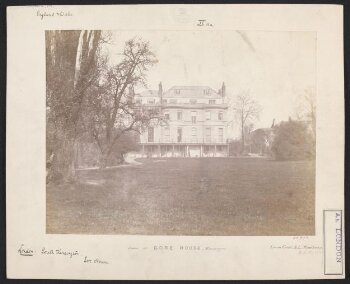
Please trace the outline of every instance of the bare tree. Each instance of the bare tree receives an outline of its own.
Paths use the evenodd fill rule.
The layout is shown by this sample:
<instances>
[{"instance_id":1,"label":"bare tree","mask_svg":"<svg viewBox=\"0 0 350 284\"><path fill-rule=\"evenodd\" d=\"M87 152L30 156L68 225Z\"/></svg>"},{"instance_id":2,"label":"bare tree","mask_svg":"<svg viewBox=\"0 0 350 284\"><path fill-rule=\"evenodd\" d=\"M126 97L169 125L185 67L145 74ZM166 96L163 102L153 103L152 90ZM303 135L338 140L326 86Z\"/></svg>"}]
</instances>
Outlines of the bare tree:
<instances>
[{"instance_id":1,"label":"bare tree","mask_svg":"<svg viewBox=\"0 0 350 284\"><path fill-rule=\"evenodd\" d=\"M314 88L311 88L311 87L304 90L304 94L299 97L298 104L296 108L296 116L297 120L304 120L311 123L312 133L315 140L316 134L316 97Z\"/></svg>"},{"instance_id":2,"label":"bare tree","mask_svg":"<svg viewBox=\"0 0 350 284\"><path fill-rule=\"evenodd\" d=\"M91 109L90 114L89 128L93 137L101 152L101 167L105 167L117 141L127 133L131 131L140 131L145 127L160 118L160 111L156 108L143 108L134 102L134 87L141 85L146 86L146 77L148 68L157 62L155 55L150 49L149 43L135 38L126 42L122 55L122 59L120 63L112 67L108 67L104 75L101 77L99 86L94 94L90 96L89 104Z\"/></svg>"},{"instance_id":3,"label":"bare tree","mask_svg":"<svg viewBox=\"0 0 350 284\"><path fill-rule=\"evenodd\" d=\"M236 117L239 122L241 131L241 152L244 152L245 146L245 132L247 126L252 124L253 121L259 119L259 116L261 112L261 106L253 99L251 97L248 93L243 93L245 94L238 95L234 101L233 104L233 108L232 108Z\"/></svg>"}]
</instances>

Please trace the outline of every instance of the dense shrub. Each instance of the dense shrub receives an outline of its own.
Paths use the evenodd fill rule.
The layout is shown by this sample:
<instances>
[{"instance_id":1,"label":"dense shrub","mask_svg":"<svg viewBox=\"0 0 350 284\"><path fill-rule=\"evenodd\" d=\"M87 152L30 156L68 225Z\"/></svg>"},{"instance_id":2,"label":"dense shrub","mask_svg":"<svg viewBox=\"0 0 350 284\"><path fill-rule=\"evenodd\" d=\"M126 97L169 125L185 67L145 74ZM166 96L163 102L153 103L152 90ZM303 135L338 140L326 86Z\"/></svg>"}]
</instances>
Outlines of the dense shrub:
<instances>
[{"instance_id":1,"label":"dense shrub","mask_svg":"<svg viewBox=\"0 0 350 284\"><path fill-rule=\"evenodd\" d=\"M315 140L313 137L312 132L308 129L308 125L303 122L290 120L290 121L282 123L275 128L275 136L272 147L272 151L274 156L277 160L310 160L315 158Z\"/></svg>"},{"instance_id":2,"label":"dense shrub","mask_svg":"<svg viewBox=\"0 0 350 284\"><path fill-rule=\"evenodd\" d=\"M229 142L229 156L236 156L240 154L241 153L242 145L241 140L233 140Z\"/></svg>"},{"instance_id":3,"label":"dense shrub","mask_svg":"<svg viewBox=\"0 0 350 284\"><path fill-rule=\"evenodd\" d=\"M271 156L271 149L270 144L272 140L273 134L273 129L271 128L261 128L252 132L250 136L251 143L250 144L250 149L249 147L250 153L252 153L259 154L263 156Z\"/></svg>"},{"instance_id":4,"label":"dense shrub","mask_svg":"<svg viewBox=\"0 0 350 284\"><path fill-rule=\"evenodd\" d=\"M108 165L111 166L118 164L124 163L124 155L130 152L136 151L140 150L140 147L138 143L139 137L138 139L138 134L137 134L133 132L129 132L120 137L116 143L114 144L112 153L109 158L108 161Z\"/></svg>"}]
</instances>

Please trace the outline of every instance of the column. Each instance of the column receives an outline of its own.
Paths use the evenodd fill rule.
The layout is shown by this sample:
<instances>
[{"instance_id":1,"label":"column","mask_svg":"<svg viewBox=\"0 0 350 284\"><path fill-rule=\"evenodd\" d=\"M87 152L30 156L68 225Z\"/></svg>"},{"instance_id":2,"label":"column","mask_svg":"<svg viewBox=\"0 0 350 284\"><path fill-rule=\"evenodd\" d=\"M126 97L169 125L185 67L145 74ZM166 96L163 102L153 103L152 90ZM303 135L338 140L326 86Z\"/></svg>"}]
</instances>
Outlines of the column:
<instances>
[{"instance_id":1,"label":"column","mask_svg":"<svg viewBox=\"0 0 350 284\"><path fill-rule=\"evenodd\" d=\"M216 157L216 148L217 150L216 145L215 143L214 150L214 157Z\"/></svg>"}]
</instances>

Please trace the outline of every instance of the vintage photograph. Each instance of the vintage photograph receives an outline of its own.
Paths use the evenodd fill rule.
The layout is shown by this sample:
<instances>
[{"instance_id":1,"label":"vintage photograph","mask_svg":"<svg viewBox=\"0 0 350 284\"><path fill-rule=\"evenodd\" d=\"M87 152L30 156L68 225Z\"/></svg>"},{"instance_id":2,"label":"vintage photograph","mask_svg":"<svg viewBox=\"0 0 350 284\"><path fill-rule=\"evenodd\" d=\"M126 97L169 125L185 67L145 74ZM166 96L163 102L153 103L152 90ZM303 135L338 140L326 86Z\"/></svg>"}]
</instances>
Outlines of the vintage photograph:
<instances>
[{"instance_id":1,"label":"vintage photograph","mask_svg":"<svg viewBox=\"0 0 350 284\"><path fill-rule=\"evenodd\" d=\"M292 31L190 30L183 31L157 30L50 30L45 32L46 50L46 234L174 235L203 236L294 236L315 234L315 167L316 145L316 33Z\"/></svg>"}]
</instances>

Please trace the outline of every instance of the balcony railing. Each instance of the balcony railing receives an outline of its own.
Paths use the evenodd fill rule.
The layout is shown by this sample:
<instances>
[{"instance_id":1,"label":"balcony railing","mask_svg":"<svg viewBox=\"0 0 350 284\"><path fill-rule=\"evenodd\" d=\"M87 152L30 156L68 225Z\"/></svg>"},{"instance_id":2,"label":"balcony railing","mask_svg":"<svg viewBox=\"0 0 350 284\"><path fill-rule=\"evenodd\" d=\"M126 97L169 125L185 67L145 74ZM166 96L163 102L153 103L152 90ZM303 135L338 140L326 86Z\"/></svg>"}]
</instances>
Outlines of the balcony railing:
<instances>
[{"instance_id":1,"label":"balcony railing","mask_svg":"<svg viewBox=\"0 0 350 284\"><path fill-rule=\"evenodd\" d=\"M162 103L162 104L158 102L154 103L140 103L139 102L135 103L136 108L137 107L141 107L162 108L164 109L169 108L176 108L183 109L181 108L196 109L205 109L209 108L216 109L227 109L229 104L225 103L212 104L204 103L197 103L193 104L187 103L172 103L170 102L166 103Z\"/></svg>"},{"instance_id":2,"label":"balcony railing","mask_svg":"<svg viewBox=\"0 0 350 284\"><path fill-rule=\"evenodd\" d=\"M223 139L208 138L200 139L193 138L185 139L172 139L162 138L160 139L155 139L152 141L141 141L140 144L227 144L227 141Z\"/></svg>"}]
</instances>

